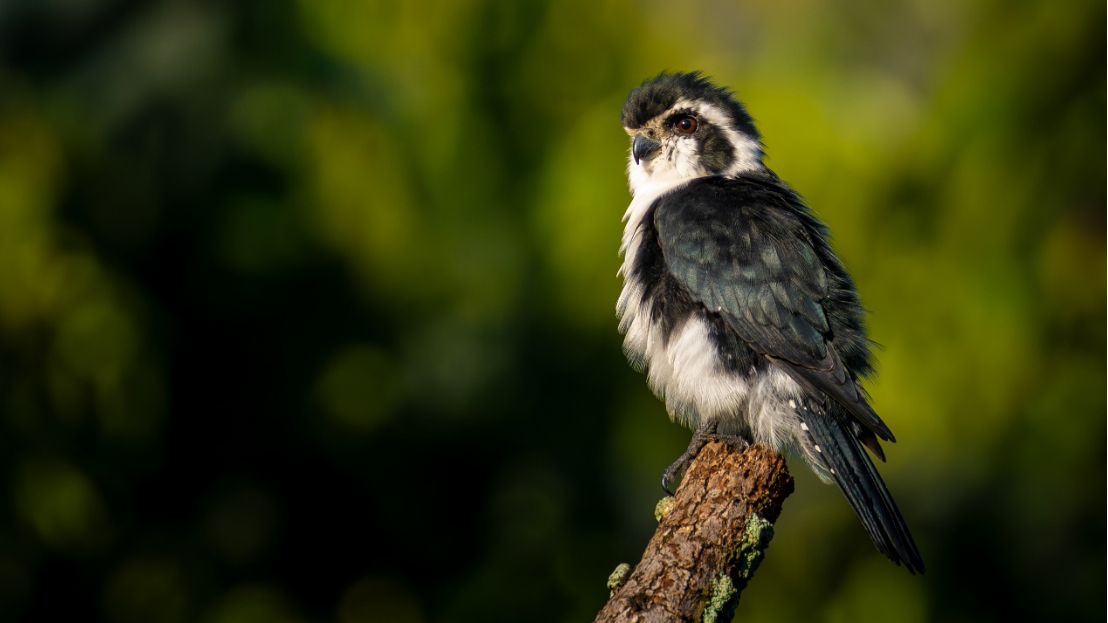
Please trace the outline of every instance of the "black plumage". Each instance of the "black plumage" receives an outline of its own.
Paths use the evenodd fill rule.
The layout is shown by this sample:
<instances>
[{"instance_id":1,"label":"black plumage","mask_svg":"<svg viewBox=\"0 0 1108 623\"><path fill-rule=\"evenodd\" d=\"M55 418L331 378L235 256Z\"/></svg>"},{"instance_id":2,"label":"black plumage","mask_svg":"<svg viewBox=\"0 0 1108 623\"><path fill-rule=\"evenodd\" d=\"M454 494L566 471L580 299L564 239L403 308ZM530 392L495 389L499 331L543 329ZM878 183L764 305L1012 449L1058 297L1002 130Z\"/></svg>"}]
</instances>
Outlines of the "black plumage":
<instances>
[{"instance_id":1,"label":"black plumage","mask_svg":"<svg viewBox=\"0 0 1108 623\"><path fill-rule=\"evenodd\" d=\"M895 441L891 431L873 410L857 381L873 371L861 304L850 276L828 242L828 230L789 187L761 163L761 144L749 114L729 93L696 74L665 74L631 92L622 117L627 133L658 145L635 154L629 173L635 193L624 238L624 291L618 304L626 350L634 367L647 370L651 384L674 416L695 427L707 425L798 451L821 476L838 483L880 552L912 571L924 571L922 560L902 517L863 446L885 460L879 440ZM676 124L690 117L697 123Z\"/></svg>"},{"instance_id":2,"label":"black plumage","mask_svg":"<svg viewBox=\"0 0 1108 623\"><path fill-rule=\"evenodd\" d=\"M687 73L670 73L664 72L655 78L644 82L641 86L631 92L623 108L621 119L624 127L633 130L646 126L650 121L667 112L680 100L692 100L711 103L727 110L737 128L745 134L757 140L759 136L753 120L742 105L732 97L732 93L728 89L715 86L706 78L695 72Z\"/></svg>"},{"instance_id":3,"label":"black plumage","mask_svg":"<svg viewBox=\"0 0 1108 623\"><path fill-rule=\"evenodd\" d=\"M663 196L653 210L660 248L665 249L666 268L693 300L725 319L729 327L756 352L767 356L791 372L795 379L833 397L882 440L894 441L893 435L858 391L852 370L871 371L867 341L863 334L863 311L850 277L825 240L826 226L818 221L791 190L768 172L728 178L716 176L696 179L680 191Z\"/></svg>"}]
</instances>

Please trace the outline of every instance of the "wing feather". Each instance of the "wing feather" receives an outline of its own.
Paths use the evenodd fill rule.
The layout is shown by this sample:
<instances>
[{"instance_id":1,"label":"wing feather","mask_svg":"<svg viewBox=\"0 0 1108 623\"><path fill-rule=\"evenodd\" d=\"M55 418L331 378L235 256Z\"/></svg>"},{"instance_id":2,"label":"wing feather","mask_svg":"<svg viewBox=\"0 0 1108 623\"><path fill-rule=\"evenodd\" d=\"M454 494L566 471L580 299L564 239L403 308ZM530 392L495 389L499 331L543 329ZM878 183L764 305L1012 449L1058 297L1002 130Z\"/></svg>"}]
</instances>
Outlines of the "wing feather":
<instances>
[{"instance_id":1,"label":"wing feather","mask_svg":"<svg viewBox=\"0 0 1108 623\"><path fill-rule=\"evenodd\" d=\"M685 191L662 197L653 215L667 268L674 278L687 289L692 300L719 314L738 336L804 386L832 397L877 437L894 442L894 436L869 405L853 374L840 357L829 317L838 298L833 296L834 268L828 265L826 245L816 244L820 233L806 226L805 209L795 194L783 187L775 188L760 180L739 179L705 178L686 187ZM881 457L880 447L872 435L863 435L865 443Z\"/></svg>"}]
</instances>

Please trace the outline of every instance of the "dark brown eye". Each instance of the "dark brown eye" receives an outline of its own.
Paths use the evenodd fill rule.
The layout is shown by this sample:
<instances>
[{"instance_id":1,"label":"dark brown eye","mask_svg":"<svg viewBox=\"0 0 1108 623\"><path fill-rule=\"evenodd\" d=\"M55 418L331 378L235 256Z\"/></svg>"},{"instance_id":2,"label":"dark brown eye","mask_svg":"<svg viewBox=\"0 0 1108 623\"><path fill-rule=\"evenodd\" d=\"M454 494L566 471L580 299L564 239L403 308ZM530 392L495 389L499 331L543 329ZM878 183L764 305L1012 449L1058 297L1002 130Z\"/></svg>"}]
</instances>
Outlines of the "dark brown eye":
<instances>
[{"instance_id":1,"label":"dark brown eye","mask_svg":"<svg viewBox=\"0 0 1108 623\"><path fill-rule=\"evenodd\" d=\"M697 130L698 123L695 117L689 116L678 119L674 126L677 131L686 134L691 134Z\"/></svg>"}]
</instances>

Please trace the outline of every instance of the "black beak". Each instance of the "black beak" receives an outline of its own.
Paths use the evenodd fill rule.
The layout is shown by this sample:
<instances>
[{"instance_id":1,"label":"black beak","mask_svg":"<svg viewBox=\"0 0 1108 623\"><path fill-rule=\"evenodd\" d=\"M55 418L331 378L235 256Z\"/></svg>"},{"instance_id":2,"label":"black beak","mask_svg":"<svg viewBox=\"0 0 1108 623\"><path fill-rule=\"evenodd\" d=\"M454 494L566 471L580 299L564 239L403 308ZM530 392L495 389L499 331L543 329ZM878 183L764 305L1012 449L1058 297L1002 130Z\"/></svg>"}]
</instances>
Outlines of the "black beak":
<instances>
[{"instance_id":1,"label":"black beak","mask_svg":"<svg viewBox=\"0 0 1108 623\"><path fill-rule=\"evenodd\" d=\"M639 164L641 160L649 158L660 149L661 145L657 142L650 139L638 133L634 138L632 144L632 153L636 164Z\"/></svg>"}]
</instances>

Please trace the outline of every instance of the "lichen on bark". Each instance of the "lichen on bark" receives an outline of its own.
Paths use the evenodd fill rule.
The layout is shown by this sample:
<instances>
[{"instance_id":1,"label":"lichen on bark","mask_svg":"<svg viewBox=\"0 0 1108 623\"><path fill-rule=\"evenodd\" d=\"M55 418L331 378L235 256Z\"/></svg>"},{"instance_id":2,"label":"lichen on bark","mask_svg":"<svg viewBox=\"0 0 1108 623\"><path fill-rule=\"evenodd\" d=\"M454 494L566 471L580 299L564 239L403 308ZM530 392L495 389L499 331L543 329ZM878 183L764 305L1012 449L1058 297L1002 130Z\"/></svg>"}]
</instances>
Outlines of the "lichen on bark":
<instances>
[{"instance_id":1,"label":"lichen on bark","mask_svg":"<svg viewBox=\"0 0 1108 623\"><path fill-rule=\"evenodd\" d=\"M715 440L706 445L691 463L675 495L661 500L654 511L660 523L637 566L621 579L611 598L595 620L607 622L637 621L642 623L670 621L723 623L731 619L743 590L759 564L773 535L773 523L779 515L783 501L794 489L783 457L764 445L756 443L742 450Z\"/></svg>"}]
</instances>

